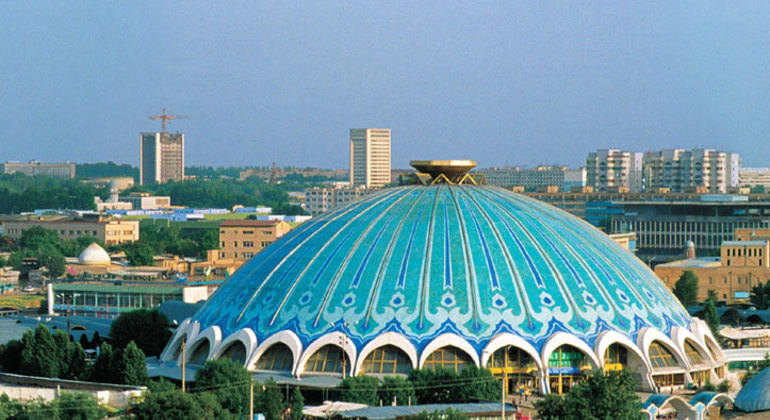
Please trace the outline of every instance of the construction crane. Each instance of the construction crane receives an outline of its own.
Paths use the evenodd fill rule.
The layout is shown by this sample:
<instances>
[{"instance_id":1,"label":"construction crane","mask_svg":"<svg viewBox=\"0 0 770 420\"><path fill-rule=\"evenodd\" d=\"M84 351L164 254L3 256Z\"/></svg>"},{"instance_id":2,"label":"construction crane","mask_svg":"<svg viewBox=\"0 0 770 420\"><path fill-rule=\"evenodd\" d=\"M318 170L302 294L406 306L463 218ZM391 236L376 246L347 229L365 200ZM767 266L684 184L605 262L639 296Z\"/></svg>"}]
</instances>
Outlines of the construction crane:
<instances>
[{"instance_id":1,"label":"construction crane","mask_svg":"<svg viewBox=\"0 0 770 420\"><path fill-rule=\"evenodd\" d=\"M166 114L166 109L163 107L161 115L155 115L149 116L150 119L155 120L162 120L162 132L165 133L166 131L166 122L173 119L190 119L190 117L185 115L180 115Z\"/></svg>"}]
</instances>

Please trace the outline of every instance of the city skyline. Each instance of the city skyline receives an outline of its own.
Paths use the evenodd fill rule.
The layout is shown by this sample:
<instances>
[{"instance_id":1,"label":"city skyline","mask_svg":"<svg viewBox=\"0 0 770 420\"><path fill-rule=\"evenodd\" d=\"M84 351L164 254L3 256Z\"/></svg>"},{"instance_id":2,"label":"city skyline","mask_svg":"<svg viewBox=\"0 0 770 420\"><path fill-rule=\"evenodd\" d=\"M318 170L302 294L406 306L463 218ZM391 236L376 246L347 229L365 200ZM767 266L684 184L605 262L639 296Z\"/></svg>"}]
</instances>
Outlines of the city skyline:
<instances>
[{"instance_id":1,"label":"city skyline","mask_svg":"<svg viewBox=\"0 0 770 420\"><path fill-rule=\"evenodd\" d=\"M290 5L234 3L227 10L193 2L181 8L133 1L128 4L103 4L97 9L78 4L10 4L0 20L0 37L13 40L0 46L6 68L0 83L1 141L5 149L1 160L139 163L135 133L159 130L159 124L146 118L162 108L192 116L190 120L169 122L169 132L184 131L189 165L287 165L346 168L348 129L363 126L392 128L393 168L405 168L412 158L474 158L481 167L502 166L507 162L530 166L555 163L580 167L587 151L609 147L631 150L702 147L741 153L746 167L766 166L767 134L770 123L767 67L770 63L770 53L765 46L770 4L677 3L672 5L599 3L549 6L536 3L489 4L483 9L460 3L436 5L311 3Z\"/></svg>"}]
</instances>

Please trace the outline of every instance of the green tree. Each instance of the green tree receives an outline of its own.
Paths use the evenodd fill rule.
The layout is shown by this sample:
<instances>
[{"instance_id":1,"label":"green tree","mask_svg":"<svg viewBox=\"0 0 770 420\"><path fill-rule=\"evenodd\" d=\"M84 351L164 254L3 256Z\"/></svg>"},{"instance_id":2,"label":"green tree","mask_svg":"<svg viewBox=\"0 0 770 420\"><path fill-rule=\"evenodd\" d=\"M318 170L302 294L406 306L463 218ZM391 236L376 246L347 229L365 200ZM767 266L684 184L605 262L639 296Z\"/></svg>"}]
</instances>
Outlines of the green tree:
<instances>
[{"instance_id":1,"label":"green tree","mask_svg":"<svg viewBox=\"0 0 770 420\"><path fill-rule=\"evenodd\" d=\"M121 365L122 369L120 373L121 383L129 385L144 385L148 379L144 352L143 353L132 340L121 353L122 361Z\"/></svg>"},{"instance_id":2,"label":"green tree","mask_svg":"<svg viewBox=\"0 0 770 420\"><path fill-rule=\"evenodd\" d=\"M565 401L564 397L553 393L551 393L546 395L543 399L534 402L534 406L538 413L538 418L542 420L565 420L570 418Z\"/></svg>"},{"instance_id":3,"label":"green tree","mask_svg":"<svg viewBox=\"0 0 770 420\"><path fill-rule=\"evenodd\" d=\"M408 379L412 383L416 393L419 404L436 404L460 402L457 391L458 385L458 375L454 370L439 368L437 369L424 369L414 370L409 374Z\"/></svg>"},{"instance_id":4,"label":"green tree","mask_svg":"<svg viewBox=\"0 0 770 420\"><path fill-rule=\"evenodd\" d=\"M55 378L59 376L60 359L57 359L58 352L52 335L48 329L44 324L40 324L33 330L27 330L22 337L23 348L21 354L21 372L28 375Z\"/></svg>"},{"instance_id":5,"label":"green tree","mask_svg":"<svg viewBox=\"0 0 770 420\"><path fill-rule=\"evenodd\" d=\"M714 337L720 337L719 331L720 323L720 319L716 307L714 300L710 299L707 299L705 304L704 311L704 316L706 324L708 325Z\"/></svg>"},{"instance_id":6,"label":"green tree","mask_svg":"<svg viewBox=\"0 0 770 420\"><path fill-rule=\"evenodd\" d=\"M750 299L751 303L758 309L763 310L770 308L770 280L764 284L760 283L755 286L751 287Z\"/></svg>"},{"instance_id":7,"label":"green tree","mask_svg":"<svg viewBox=\"0 0 770 420\"><path fill-rule=\"evenodd\" d=\"M154 254L153 248L143 243L136 243L129 245L125 248L126 256L130 265L135 266L149 266L153 265L155 252Z\"/></svg>"},{"instance_id":8,"label":"green tree","mask_svg":"<svg viewBox=\"0 0 770 420\"><path fill-rule=\"evenodd\" d=\"M540 418L545 420L568 419L575 418L605 420L640 420L644 418L641 409L641 401L635 390L637 384L635 379L628 371L619 371L606 374L602 371L597 371L575 386L564 397L550 396L534 403Z\"/></svg>"},{"instance_id":9,"label":"green tree","mask_svg":"<svg viewBox=\"0 0 770 420\"><path fill-rule=\"evenodd\" d=\"M198 399L195 394L188 393L184 393L180 391L157 393L150 392L146 394L141 402L132 406L130 410L136 420L160 420L199 419L215 419L215 417L208 415L202 408Z\"/></svg>"},{"instance_id":10,"label":"green tree","mask_svg":"<svg viewBox=\"0 0 770 420\"><path fill-rule=\"evenodd\" d=\"M384 376L378 389L378 398L385 404L392 404L395 400L398 405L407 405L410 401L414 404L417 400L414 388L409 380L401 376Z\"/></svg>"},{"instance_id":11,"label":"green tree","mask_svg":"<svg viewBox=\"0 0 770 420\"><path fill-rule=\"evenodd\" d=\"M0 345L0 371L11 373L22 373L22 359L21 354L23 350L24 346L21 340L11 340L3 345Z\"/></svg>"},{"instance_id":12,"label":"green tree","mask_svg":"<svg viewBox=\"0 0 770 420\"><path fill-rule=\"evenodd\" d=\"M51 247L47 247L40 250L40 254L38 256L41 266L45 266L48 277L55 278L61 277L66 272L66 261L63 255L57 250Z\"/></svg>"},{"instance_id":13,"label":"green tree","mask_svg":"<svg viewBox=\"0 0 770 420\"><path fill-rule=\"evenodd\" d=\"M109 336L113 344L120 348L127 346L129 342L134 341L139 348L148 356L159 356L171 336L168 326L169 322L167 317L156 309L141 309L121 314L111 325Z\"/></svg>"},{"instance_id":14,"label":"green tree","mask_svg":"<svg viewBox=\"0 0 770 420\"><path fill-rule=\"evenodd\" d=\"M117 377L117 373L112 370L113 348L108 342L102 342L99 348L98 355L94 363L90 366L89 377L91 382L109 383L115 381Z\"/></svg>"},{"instance_id":15,"label":"green tree","mask_svg":"<svg viewBox=\"0 0 770 420\"><path fill-rule=\"evenodd\" d=\"M304 398L299 388L300 387L295 387L292 392L290 399L290 420L303 420Z\"/></svg>"},{"instance_id":16,"label":"green tree","mask_svg":"<svg viewBox=\"0 0 770 420\"><path fill-rule=\"evenodd\" d=\"M164 378L160 378L158 379L152 379L147 382L147 387L150 392L170 392L175 391L179 389L173 382L169 381Z\"/></svg>"},{"instance_id":17,"label":"green tree","mask_svg":"<svg viewBox=\"0 0 770 420\"><path fill-rule=\"evenodd\" d=\"M267 420L282 420L282 414L284 410L284 403L281 391L275 381L269 378L263 385L263 390L260 395L259 402L259 409L264 415Z\"/></svg>"},{"instance_id":18,"label":"green tree","mask_svg":"<svg viewBox=\"0 0 770 420\"><path fill-rule=\"evenodd\" d=\"M221 358L216 360L210 360L206 361L202 368L197 371L195 377L195 385L196 389L205 390L210 391L216 398L219 404L225 409L231 413L239 415L245 414L248 409L248 392L250 379L250 375L246 369L241 365L228 358Z\"/></svg>"},{"instance_id":19,"label":"green tree","mask_svg":"<svg viewBox=\"0 0 770 420\"><path fill-rule=\"evenodd\" d=\"M99 411L99 405L96 398L86 393L63 393L52 402L52 405L58 415L56 418L63 420L93 420L101 417Z\"/></svg>"},{"instance_id":20,"label":"green tree","mask_svg":"<svg viewBox=\"0 0 770 420\"><path fill-rule=\"evenodd\" d=\"M501 387L501 383L496 380L491 372L487 369L479 368L474 365L470 365L461 370L458 376L459 382L457 393L458 397L461 402L476 402L495 401L499 399L502 392Z\"/></svg>"},{"instance_id":21,"label":"green tree","mask_svg":"<svg viewBox=\"0 0 770 420\"><path fill-rule=\"evenodd\" d=\"M378 405L379 400L378 393L379 380L375 377L366 375L351 376L344 379L337 389L340 391L340 399L344 401L364 404L372 406Z\"/></svg>"},{"instance_id":22,"label":"green tree","mask_svg":"<svg viewBox=\"0 0 770 420\"><path fill-rule=\"evenodd\" d=\"M698 279L692 270L685 270L675 284L673 292L685 308L692 306L697 302L698 284Z\"/></svg>"}]
</instances>

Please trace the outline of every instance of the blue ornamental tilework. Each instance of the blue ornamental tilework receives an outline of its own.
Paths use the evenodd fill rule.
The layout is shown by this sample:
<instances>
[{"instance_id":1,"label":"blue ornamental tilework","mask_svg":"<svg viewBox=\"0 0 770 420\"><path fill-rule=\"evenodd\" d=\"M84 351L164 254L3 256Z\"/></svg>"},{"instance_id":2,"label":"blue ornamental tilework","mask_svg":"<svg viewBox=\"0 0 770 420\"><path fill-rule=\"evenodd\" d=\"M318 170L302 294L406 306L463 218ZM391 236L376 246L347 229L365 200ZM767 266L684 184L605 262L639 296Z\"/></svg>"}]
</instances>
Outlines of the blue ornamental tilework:
<instances>
[{"instance_id":1,"label":"blue ornamental tilework","mask_svg":"<svg viewBox=\"0 0 770 420\"><path fill-rule=\"evenodd\" d=\"M405 335L420 352L428 342L442 333L452 332L468 340L479 352L494 335L505 331L522 337L540 351L546 339L559 330L576 335L591 346L602 331L613 330L636 340L640 328L654 327L668 335L674 326L688 327L690 318L673 295L644 264L589 224L549 205L494 187L440 185L389 188L305 223L249 260L214 294L195 316L203 329L216 324L225 337L242 328L252 328L260 342L283 329L293 330L305 346L330 330L344 330L359 350L376 336L390 330Z\"/></svg>"}]
</instances>

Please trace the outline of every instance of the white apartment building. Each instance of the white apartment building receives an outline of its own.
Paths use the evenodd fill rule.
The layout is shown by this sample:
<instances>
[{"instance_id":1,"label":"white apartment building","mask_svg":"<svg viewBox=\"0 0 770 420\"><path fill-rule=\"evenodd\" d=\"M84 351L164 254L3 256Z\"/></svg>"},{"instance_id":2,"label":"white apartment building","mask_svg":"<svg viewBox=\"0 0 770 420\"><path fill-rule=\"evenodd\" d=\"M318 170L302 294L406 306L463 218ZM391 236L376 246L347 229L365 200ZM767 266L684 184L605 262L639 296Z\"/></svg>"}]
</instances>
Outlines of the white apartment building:
<instances>
[{"instance_id":1,"label":"white apartment building","mask_svg":"<svg viewBox=\"0 0 770 420\"><path fill-rule=\"evenodd\" d=\"M379 188L391 183L391 133L390 129L363 128L365 129L350 129L350 182L353 187Z\"/></svg>"},{"instance_id":2,"label":"white apartment building","mask_svg":"<svg viewBox=\"0 0 770 420\"><path fill-rule=\"evenodd\" d=\"M770 192L770 168L764 167L766 168L741 168L739 172L739 187L747 187L751 188L760 186L764 188L766 192Z\"/></svg>"},{"instance_id":3,"label":"white apartment building","mask_svg":"<svg viewBox=\"0 0 770 420\"><path fill-rule=\"evenodd\" d=\"M313 188L305 190L305 208L311 215L315 216L331 210L364 196L372 192L372 190L364 188Z\"/></svg>"},{"instance_id":4,"label":"white apartment building","mask_svg":"<svg viewBox=\"0 0 770 420\"><path fill-rule=\"evenodd\" d=\"M642 162L643 154L639 152L622 151L617 149L600 149L595 152L590 152L586 160L586 177L587 185L593 187L595 191L600 192L629 190L627 192L640 192L642 188Z\"/></svg>"},{"instance_id":5,"label":"white apartment building","mask_svg":"<svg viewBox=\"0 0 770 420\"><path fill-rule=\"evenodd\" d=\"M521 169L518 167L494 168L487 168L479 169L473 172L485 175L487 184L507 188L514 186L521 186L527 188L532 188L552 186L557 186L561 190L567 190L573 186L585 186L585 169L581 168L576 170L572 170L565 166L539 166L531 169Z\"/></svg>"},{"instance_id":6,"label":"white apartment building","mask_svg":"<svg viewBox=\"0 0 770 420\"><path fill-rule=\"evenodd\" d=\"M730 153L709 149L695 149L691 150L675 149L665 149L660 151L646 152L643 161L643 177L645 189L669 188L672 193L693 192L703 189L711 193L726 193L728 188L738 186L739 181L740 159L738 153Z\"/></svg>"}]
</instances>

